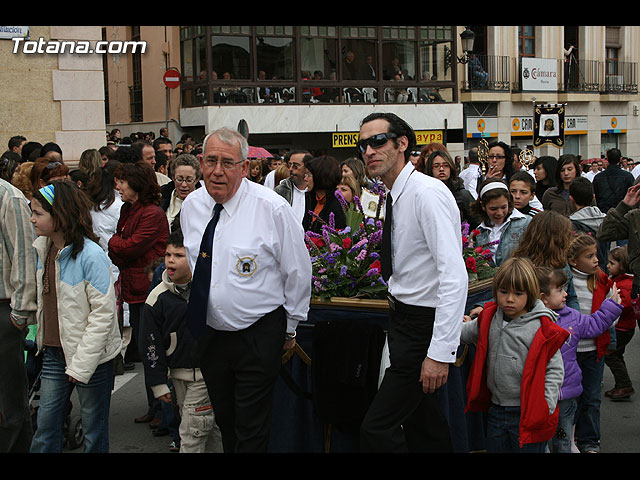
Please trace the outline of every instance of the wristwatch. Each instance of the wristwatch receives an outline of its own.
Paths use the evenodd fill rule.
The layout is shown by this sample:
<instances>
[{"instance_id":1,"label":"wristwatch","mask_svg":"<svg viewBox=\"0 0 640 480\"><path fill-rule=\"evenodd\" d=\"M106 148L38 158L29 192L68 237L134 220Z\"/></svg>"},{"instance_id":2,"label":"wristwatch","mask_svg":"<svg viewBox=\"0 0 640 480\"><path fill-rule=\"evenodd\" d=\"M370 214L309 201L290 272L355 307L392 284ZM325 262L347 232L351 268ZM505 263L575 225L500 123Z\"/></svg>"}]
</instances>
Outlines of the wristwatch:
<instances>
[{"instance_id":1,"label":"wristwatch","mask_svg":"<svg viewBox=\"0 0 640 480\"><path fill-rule=\"evenodd\" d=\"M295 331L292 333L286 333L285 336L285 341L289 341L295 339L296 337L296 333Z\"/></svg>"}]
</instances>

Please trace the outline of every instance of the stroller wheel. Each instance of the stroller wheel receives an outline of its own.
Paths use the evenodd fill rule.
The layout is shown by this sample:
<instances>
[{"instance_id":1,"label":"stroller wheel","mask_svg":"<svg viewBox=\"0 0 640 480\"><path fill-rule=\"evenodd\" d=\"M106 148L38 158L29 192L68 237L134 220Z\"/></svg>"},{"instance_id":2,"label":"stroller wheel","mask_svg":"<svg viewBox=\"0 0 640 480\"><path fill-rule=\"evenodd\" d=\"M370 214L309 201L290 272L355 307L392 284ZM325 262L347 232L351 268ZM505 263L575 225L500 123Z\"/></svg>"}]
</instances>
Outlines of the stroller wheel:
<instances>
[{"instance_id":1,"label":"stroller wheel","mask_svg":"<svg viewBox=\"0 0 640 480\"><path fill-rule=\"evenodd\" d=\"M84 440L84 435L82 427L81 417L76 415L72 416L68 419L68 429L66 432L66 439L68 443L68 447L73 450L77 449L83 444Z\"/></svg>"}]
</instances>

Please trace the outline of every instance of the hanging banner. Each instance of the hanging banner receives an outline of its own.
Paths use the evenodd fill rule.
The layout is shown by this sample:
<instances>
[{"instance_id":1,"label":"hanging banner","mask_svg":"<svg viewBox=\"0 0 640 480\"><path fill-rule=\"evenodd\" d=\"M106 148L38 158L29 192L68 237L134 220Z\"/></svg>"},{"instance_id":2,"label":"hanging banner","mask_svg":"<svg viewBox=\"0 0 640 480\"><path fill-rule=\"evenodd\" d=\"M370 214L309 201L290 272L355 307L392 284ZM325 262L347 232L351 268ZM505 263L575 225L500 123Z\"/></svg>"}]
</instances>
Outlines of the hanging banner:
<instances>
[{"instance_id":1,"label":"hanging banner","mask_svg":"<svg viewBox=\"0 0 640 480\"><path fill-rule=\"evenodd\" d=\"M534 109L533 142L533 146L537 148L546 144L550 144L561 149L564 145L565 113L565 104L559 105L536 105Z\"/></svg>"}]
</instances>

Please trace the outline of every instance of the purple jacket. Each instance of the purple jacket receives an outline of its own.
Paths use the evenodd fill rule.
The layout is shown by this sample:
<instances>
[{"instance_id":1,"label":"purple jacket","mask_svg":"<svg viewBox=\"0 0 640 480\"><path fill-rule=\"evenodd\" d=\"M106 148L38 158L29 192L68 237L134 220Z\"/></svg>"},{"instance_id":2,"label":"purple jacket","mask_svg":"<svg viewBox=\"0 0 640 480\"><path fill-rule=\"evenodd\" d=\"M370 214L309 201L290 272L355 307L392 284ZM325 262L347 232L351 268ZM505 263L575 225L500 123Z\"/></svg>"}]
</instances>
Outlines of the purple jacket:
<instances>
[{"instance_id":1,"label":"purple jacket","mask_svg":"<svg viewBox=\"0 0 640 480\"><path fill-rule=\"evenodd\" d=\"M602 304L599 310L590 315L585 315L574 309L566 306L559 310L555 310L559 317L557 323L571 334L560 349L564 363L565 375L559 396L560 400L575 398L582 394L582 373L577 361L576 355L578 342L581 338L595 338L605 332L622 313L623 306L610 299L606 299Z\"/></svg>"}]
</instances>

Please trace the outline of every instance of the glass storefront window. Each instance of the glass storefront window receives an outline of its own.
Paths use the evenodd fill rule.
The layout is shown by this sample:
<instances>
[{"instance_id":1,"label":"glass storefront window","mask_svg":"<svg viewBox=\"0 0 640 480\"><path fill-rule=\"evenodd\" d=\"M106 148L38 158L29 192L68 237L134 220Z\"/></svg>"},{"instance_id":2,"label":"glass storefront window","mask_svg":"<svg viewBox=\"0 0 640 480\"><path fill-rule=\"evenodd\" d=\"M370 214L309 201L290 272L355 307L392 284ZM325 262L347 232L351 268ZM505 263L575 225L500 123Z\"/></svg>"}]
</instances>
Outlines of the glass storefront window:
<instances>
[{"instance_id":1,"label":"glass storefront window","mask_svg":"<svg viewBox=\"0 0 640 480\"><path fill-rule=\"evenodd\" d=\"M377 63L376 56L375 42L371 40L359 40L347 40L342 42L342 49L344 53L341 66L341 76L342 80L373 80L377 79L379 74L376 70Z\"/></svg>"}]
</instances>

